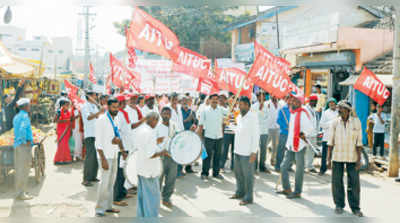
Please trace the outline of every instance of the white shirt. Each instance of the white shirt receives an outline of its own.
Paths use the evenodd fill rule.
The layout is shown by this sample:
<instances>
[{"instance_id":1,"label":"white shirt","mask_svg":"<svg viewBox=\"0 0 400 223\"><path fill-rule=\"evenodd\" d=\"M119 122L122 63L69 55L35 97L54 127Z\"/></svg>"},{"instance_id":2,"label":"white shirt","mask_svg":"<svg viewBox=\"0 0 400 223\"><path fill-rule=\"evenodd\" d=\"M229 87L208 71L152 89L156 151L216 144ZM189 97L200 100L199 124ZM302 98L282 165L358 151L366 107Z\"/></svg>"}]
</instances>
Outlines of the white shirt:
<instances>
[{"instance_id":1,"label":"white shirt","mask_svg":"<svg viewBox=\"0 0 400 223\"><path fill-rule=\"evenodd\" d=\"M313 124L306 112L301 112L300 127L300 132L304 133L306 137L311 136L311 135L313 131ZM300 114L298 113L294 113L296 114L291 114L289 122L289 126L288 137L286 145L287 149L294 151L293 142L294 144L294 130L296 117ZM300 138L299 144L298 151L300 151L308 144L305 142Z\"/></svg>"},{"instance_id":2,"label":"white shirt","mask_svg":"<svg viewBox=\"0 0 400 223\"><path fill-rule=\"evenodd\" d=\"M370 119L374 122L373 132L376 133L385 133L385 123L388 119L388 115L387 114L382 112L381 114L381 118L382 118L384 122L382 123L377 114L377 113L372 114Z\"/></svg>"},{"instance_id":3,"label":"white shirt","mask_svg":"<svg viewBox=\"0 0 400 223\"><path fill-rule=\"evenodd\" d=\"M329 131L331 125L334 120L338 118L338 114L337 110L334 111L330 109L326 109L328 110L323 111L320 122L320 127L322 128L323 132L323 137L322 141L326 142L328 141L330 132Z\"/></svg>"},{"instance_id":4,"label":"white shirt","mask_svg":"<svg viewBox=\"0 0 400 223\"><path fill-rule=\"evenodd\" d=\"M152 112L154 112L159 113L156 105L153 106L153 109L150 109L146 104L142 109L141 111L143 116L144 117L145 117Z\"/></svg>"},{"instance_id":5,"label":"white shirt","mask_svg":"<svg viewBox=\"0 0 400 223\"><path fill-rule=\"evenodd\" d=\"M160 157L151 158L154 154L161 151L157 144L156 131L149 126L148 124L144 124L139 127L136 133L135 139L138 150L136 153L137 157L136 161L137 174L143 177L152 178L160 176L162 170L161 161Z\"/></svg>"},{"instance_id":6,"label":"white shirt","mask_svg":"<svg viewBox=\"0 0 400 223\"><path fill-rule=\"evenodd\" d=\"M88 120L88 117L91 115L98 113L99 111L98 107L94 104L89 102L86 102L81 111L84 127L84 138L93 137L95 137L95 132L96 118L92 119L93 120Z\"/></svg>"},{"instance_id":7,"label":"white shirt","mask_svg":"<svg viewBox=\"0 0 400 223\"><path fill-rule=\"evenodd\" d=\"M121 137L122 143L123 141L124 149L127 151L132 151L133 149L133 143L131 135L132 131L131 130L131 125L130 118L128 123L123 113L122 112L118 112L118 115L117 115L119 123L118 124L119 130ZM129 114L128 117L129 118ZM125 110L126 112L126 109Z\"/></svg>"},{"instance_id":8,"label":"white shirt","mask_svg":"<svg viewBox=\"0 0 400 223\"><path fill-rule=\"evenodd\" d=\"M205 108L200 117L200 124L198 125L202 125L205 130L204 136L211 139L221 139L223 136L223 126L224 116L225 112L224 109L219 106L218 106L214 109L210 106L206 108Z\"/></svg>"},{"instance_id":9,"label":"white shirt","mask_svg":"<svg viewBox=\"0 0 400 223\"><path fill-rule=\"evenodd\" d=\"M310 105L306 105L305 108L307 109L308 113L310 116L310 118L313 124L313 130L311 134L310 135L310 136L315 137L318 135L318 129L319 131L318 123L317 114L314 108L313 109Z\"/></svg>"},{"instance_id":10,"label":"white shirt","mask_svg":"<svg viewBox=\"0 0 400 223\"><path fill-rule=\"evenodd\" d=\"M196 116L197 114L197 119L200 120L201 115L204 110L208 107L210 106L205 104L207 103L204 103L200 104L200 105L197 111L197 112Z\"/></svg>"},{"instance_id":11,"label":"white shirt","mask_svg":"<svg viewBox=\"0 0 400 223\"><path fill-rule=\"evenodd\" d=\"M113 159L117 157L117 153L119 152L119 146L117 145L113 145L112 142L115 136L114 130L110 120L109 119L107 115L107 113L101 115L95 124L95 135L96 139L95 142L96 150L103 150L104 155L106 159ZM114 119L114 124L118 127L119 122L118 118L118 114Z\"/></svg>"},{"instance_id":12,"label":"white shirt","mask_svg":"<svg viewBox=\"0 0 400 223\"><path fill-rule=\"evenodd\" d=\"M276 107L275 107L274 103L270 100L268 101L267 101L265 105L266 107L267 119L266 123L269 129L279 129L279 125L277 123L278 113L281 106L279 102L277 102Z\"/></svg>"},{"instance_id":13,"label":"white shirt","mask_svg":"<svg viewBox=\"0 0 400 223\"><path fill-rule=\"evenodd\" d=\"M164 125L161 121L158 126L156 128L156 138L164 137L164 139L162 143L157 146L159 146L161 150L168 150L170 141L174 135L178 132L177 126L174 122L170 121L169 126Z\"/></svg>"},{"instance_id":14,"label":"white shirt","mask_svg":"<svg viewBox=\"0 0 400 223\"><path fill-rule=\"evenodd\" d=\"M261 103L257 102L251 106L252 111L256 112L258 115L259 131L261 135L269 134L268 133L268 115L267 111L266 102L263 103L263 107L261 111L260 108L260 104Z\"/></svg>"},{"instance_id":15,"label":"white shirt","mask_svg":"<svg viewBox=\"0 0 400 223\"><path fill-rule=\"evenodd\" d=\"M249 111L245 116L239 115L238 118L238 123L237 127L235 131L235 148L234 153L243 156L248 156L252 153L256 153L258 150L260 137L258 125L259 125L257 113L253 111Z\"/></svg>"},{"instance_id":16,"label":"white shirt","mask_svg":"<svg viewBox=\"0 0 400 223\"><path fill-rule=\"evenodd\" d=\"M177 105L177 112L170 104L166 106L171 109L171 117L170 121L174 122L178 128L178 131L182 131L184 130L183 121L183 117L181 107L182 109L181 105Z\"/></svg>"}]
</instances>

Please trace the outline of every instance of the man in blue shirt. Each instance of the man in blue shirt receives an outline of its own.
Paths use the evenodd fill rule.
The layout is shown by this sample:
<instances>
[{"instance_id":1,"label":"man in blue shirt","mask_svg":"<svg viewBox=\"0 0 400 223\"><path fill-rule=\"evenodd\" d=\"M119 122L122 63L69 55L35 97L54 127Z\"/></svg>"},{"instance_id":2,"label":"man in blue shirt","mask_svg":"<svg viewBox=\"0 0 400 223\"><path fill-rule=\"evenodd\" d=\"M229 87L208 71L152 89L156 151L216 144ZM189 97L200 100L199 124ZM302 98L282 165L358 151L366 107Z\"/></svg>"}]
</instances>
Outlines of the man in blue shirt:
<instances>
[{"instance_id":1,"label":"man in blue shirt","mask_svg":"<svg viewBox=\"0 0 400 223\"><path fill-rule=\"evenodd\" d=\"M14 163L15 169L15 184L17 195L17 199L24 200L29 200L33 198L26 193L28 180L32 158L31 151L31 147L33 143L33 136L28 112L30 111L30 99L22 98L16 103L20 112L13 118L14 136L15 159Z\"/></svg>"},{"instance_id":2,"label":"man in blue shirt","mask_svg":"<svg viewBox=\"0 0 400 223\"><path fill-rule=\"evenodd\" d=\"M286 144L288 136L288 129L290 117L289 102L287 98L284 100L288 103L278 111L277 125L278 124L280 128L279 145L278 143L277 156L275 165L275 169L278 173L280 170L280 166L282 162L284 156Z\"/></svg>"}]
</instances>

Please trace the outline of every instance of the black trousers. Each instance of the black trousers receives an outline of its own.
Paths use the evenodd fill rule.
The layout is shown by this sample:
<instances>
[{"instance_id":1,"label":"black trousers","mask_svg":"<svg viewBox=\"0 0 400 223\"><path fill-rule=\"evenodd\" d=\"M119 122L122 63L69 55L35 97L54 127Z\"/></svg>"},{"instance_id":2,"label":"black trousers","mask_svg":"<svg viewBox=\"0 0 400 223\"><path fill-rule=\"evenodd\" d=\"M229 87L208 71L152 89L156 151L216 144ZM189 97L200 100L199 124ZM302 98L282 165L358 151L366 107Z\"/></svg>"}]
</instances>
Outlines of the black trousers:
<instances>
[{"instance_id":1,"label":"black trousers","mask_svg":"<svg viewBox=\"0 0 400 223\"><path fill-rule=\"evenodd\" d=\"M213 176L217 176L219 175L220 165L220 159L223 139L215 139L205 138L205 145L208 157L202 161L202 171L201 175L206 176L208 176L211 162L211 158L212 159L213 165Z\"/></svg>"},{"instance_id":2,"label":"black trousers","mask_svg":"<svg viewBox=\"0 0 400 223\"><path fill-rule=\"evenodd\" d=\"M119 152L118 155L118 166L116 180L114 184L114 194L113 192L114 197L114 201L119 202L123 200L126 196L127 195L127 191L124 186L125 180L124 174L123 172L123 168L120 168L120 164L121 152Z\"/></svg>"},{"instance_id":3,"label":"black trousers","mask_svg":"<svg viewBox=\"0 0 400 223\"><path fill-rule=\"evenodd\" d=\"M322 143L322 153L321 162L320 173L325 173L327 170L327 158L328 148L327 143L328 142L324 141Z\"/></svg>"},{"instance_id":4,"label":"black trousers","mask_svg":"<svg viewBox=\"0 0 400 223\"><path fill-rule=\"evenodd\" d=\"M380 149L380 156L384 156L384 140L385 134L383 133L374 133L374 138L373 142L374 140L373 147L373 155L375 156L377 153L377 148L379 145Z\"/></svg>"},{"instance_id":5,"label":"black trousers","mask_svg":"<svg viewBox=\"0 0 400 223\"><path fill-rule=\"evenodd\" d=\"M360 211L360 180L359 171L356 170L356 163L336 162L332 162L332 189L333 199L336 207L343 208L345 207L345 194L343 180L344 172L344 168L346 165L347 176L348 180L347 191L347 197L349 205L352 211Z\"/></svg>"},{"instance_id":6,"label":"black trousers","mask_svg":"<svg viewBox=\"0 0 400 223\"><path fill-rule=\"evenodd\" d=\"M230 169L233 170L234 164L234 147L235 135L233 134L224 134L223 142L222 151L220 159L220 167L222 170L225 166L226 162L228 158L229 148L231 148L230 152L231 156L231 164Z\"/></svg>"},{"instance_id":7,"label":"black trousers","mask_svg":"<svg viewBox=\"0 0 400 223\"><path fill-rule=\"evenodd\" d=\"M97 179L98 168L97 153L95 147L95 137L89 137L84 139L84 143L86 150L86 154L84 164L84 169L83 180L86 181L93 181Z\"/></svg>"}]
</instances>

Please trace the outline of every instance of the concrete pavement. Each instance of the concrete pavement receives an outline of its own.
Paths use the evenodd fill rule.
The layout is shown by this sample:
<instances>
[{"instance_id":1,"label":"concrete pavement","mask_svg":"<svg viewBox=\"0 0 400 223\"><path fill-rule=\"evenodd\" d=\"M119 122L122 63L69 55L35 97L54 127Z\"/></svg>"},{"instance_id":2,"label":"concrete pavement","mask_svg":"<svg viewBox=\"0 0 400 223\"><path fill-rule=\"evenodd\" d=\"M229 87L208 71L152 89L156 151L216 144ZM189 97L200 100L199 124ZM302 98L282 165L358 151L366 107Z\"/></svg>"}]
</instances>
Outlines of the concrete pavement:
<instances>
[{"instance_id":1,"label":"concrete pavement","mask_svg":"<svg viewBox=\"0 0 400 223\"><path fill-rule=\"evenodd\" d=\"M161 216L176 219L183 219L183 217L210 218L228 217L233 219L237 217L243 218L290 217L296 218L317 217L337 217L333 211L334 206L331 195L330 172L327 176L322 176L306 174L304 187L303 198L298 200L289 200L284 197L275 194L275 185L279 176L276 172L270 175L261 173L256 176L255 185L255 204L243 207L238 205L238 201L228 199L235 192L235 181L233 173L226 173L223 181L211 179L207 183L200 180L199 174L188 175L183 178L177 180L175 193L172 198L175 207L171 210L162 206ZM97 184L93 187L85 187L81 186L82 174L82 163L75 163L71 165L59 166L53 166L53 160L56 148L53 136L45 141L46 156L47 160L46 177L42 183L38 185L34 183L32 170L30 182L31 193L36 196L33 200L23 202L14 200L14 190L10 188L12 184L12 177L4 184L0 186L0 217L93 217L97 190ZM361 209L367 217L375 217L396 218L400 197L400 184L381 176L374 176L367 174L361 174ZM108 215L108 217L134 217L136 213L136 198L127 200L130 206L119 208L122 212L118 215ZM347 206L346 212L342 217L353 217ZM199 172L199 166L194 168Z\"/></svg>"}]
</instances>

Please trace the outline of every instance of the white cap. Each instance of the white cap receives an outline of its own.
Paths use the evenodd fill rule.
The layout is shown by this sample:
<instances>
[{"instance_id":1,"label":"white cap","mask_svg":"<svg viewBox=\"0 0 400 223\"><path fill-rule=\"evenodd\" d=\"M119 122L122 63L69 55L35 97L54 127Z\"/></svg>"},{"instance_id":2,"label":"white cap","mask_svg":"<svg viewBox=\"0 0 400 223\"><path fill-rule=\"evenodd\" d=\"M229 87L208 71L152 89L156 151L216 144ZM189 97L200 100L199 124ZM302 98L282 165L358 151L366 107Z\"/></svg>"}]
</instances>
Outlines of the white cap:
<instances>
[{"instance_id":1,"label":"white cap","mask_svg":"<svg viewBox=\"0 0 400 223\"><path fill-rule=\"evenodd\" d=\"M30 99L26 98L23 98L19 99L16 103L18 107L23 106L21 105L29 104L30 103Z\"/></svg>"}]
</instances>

